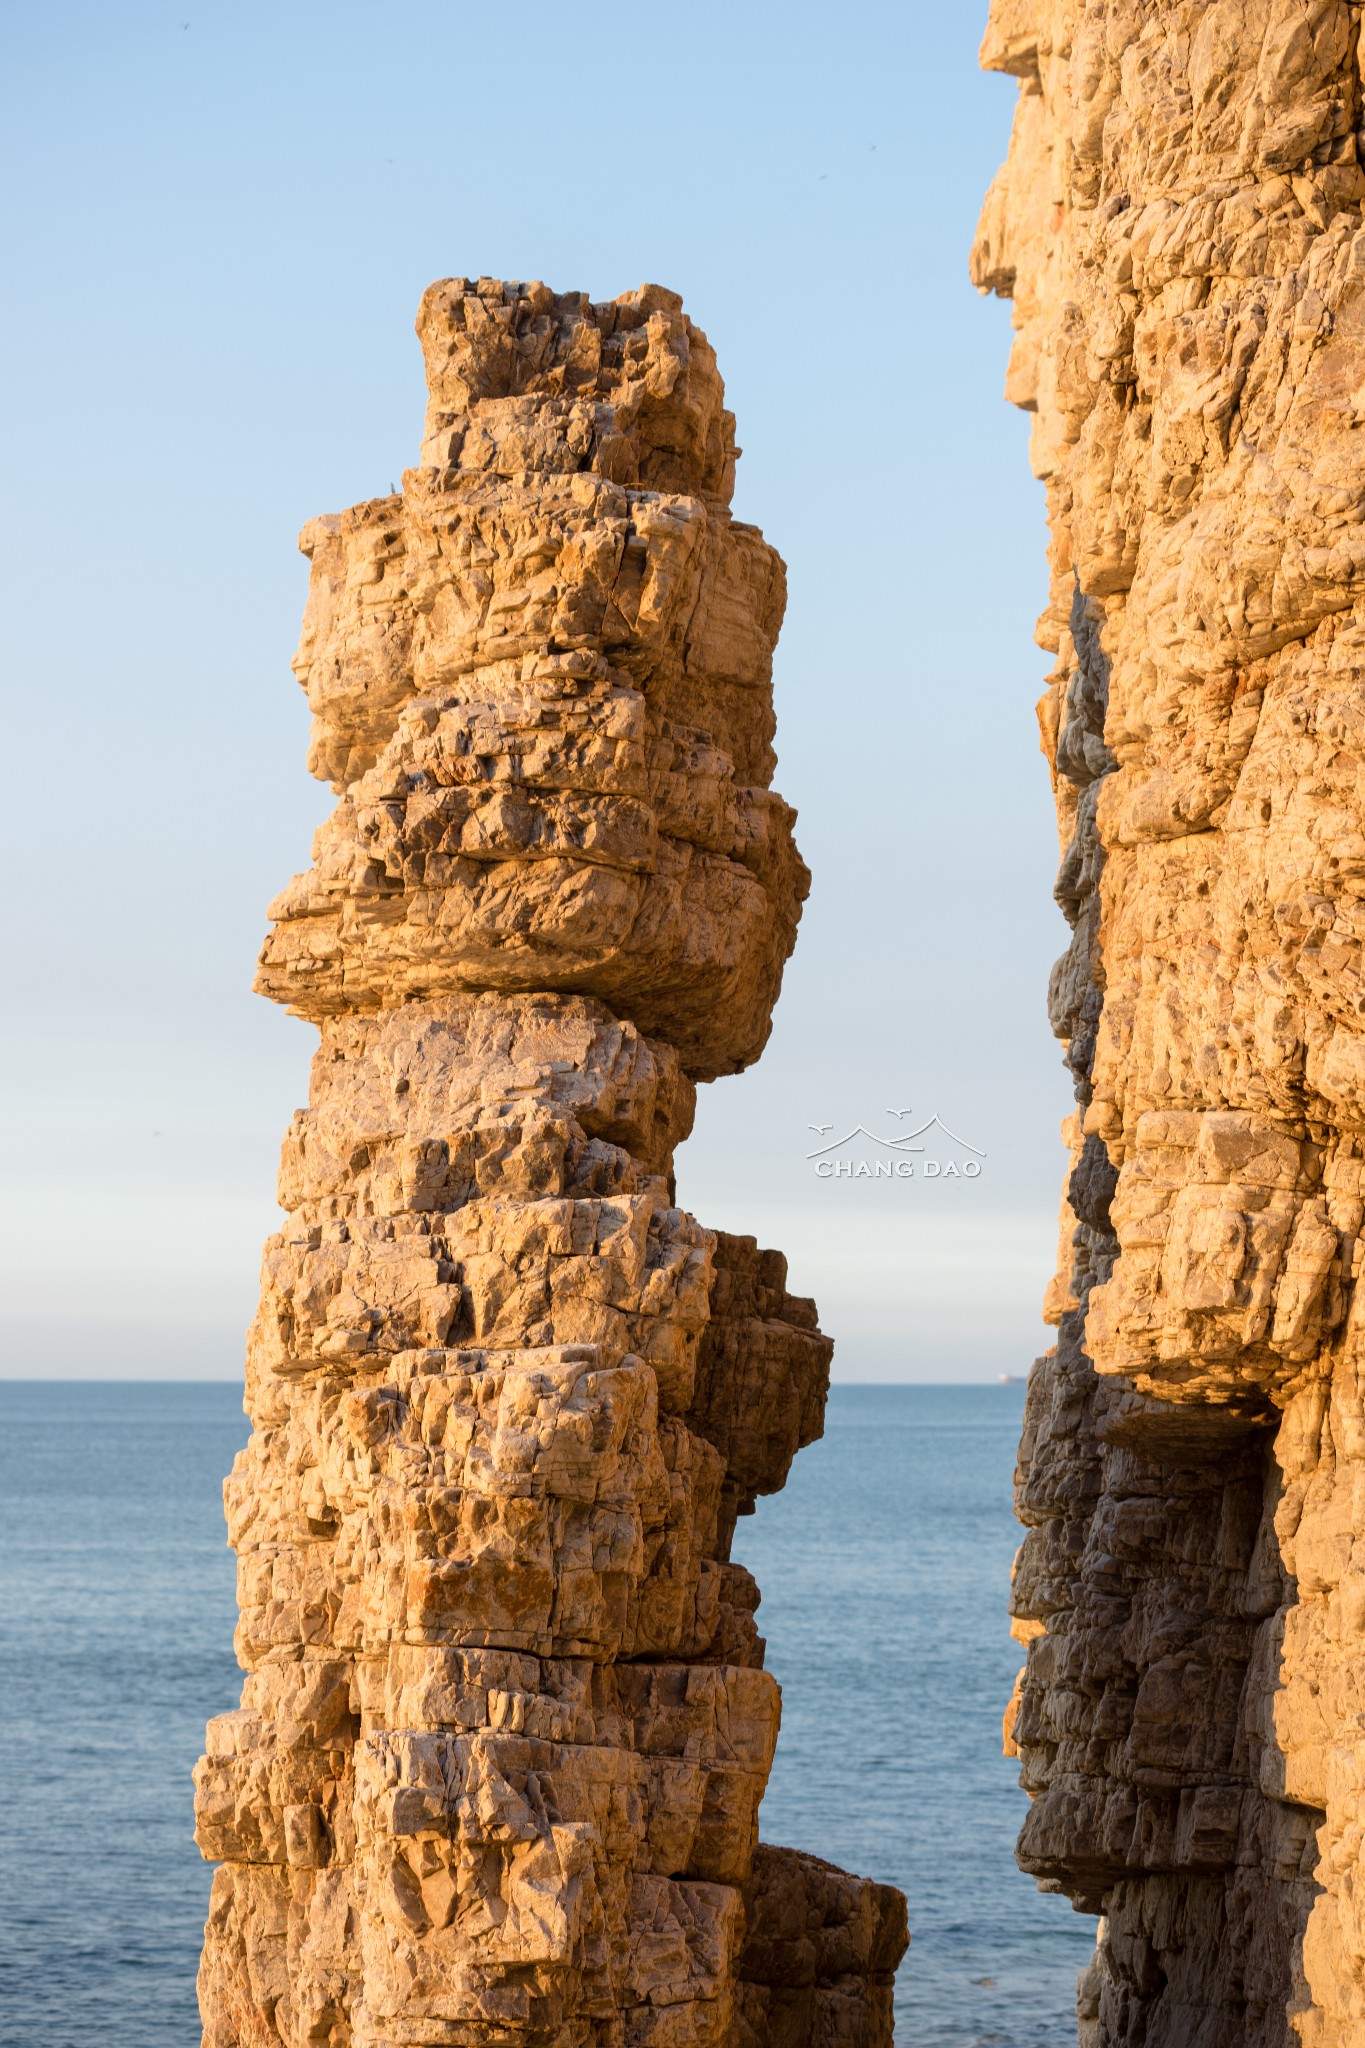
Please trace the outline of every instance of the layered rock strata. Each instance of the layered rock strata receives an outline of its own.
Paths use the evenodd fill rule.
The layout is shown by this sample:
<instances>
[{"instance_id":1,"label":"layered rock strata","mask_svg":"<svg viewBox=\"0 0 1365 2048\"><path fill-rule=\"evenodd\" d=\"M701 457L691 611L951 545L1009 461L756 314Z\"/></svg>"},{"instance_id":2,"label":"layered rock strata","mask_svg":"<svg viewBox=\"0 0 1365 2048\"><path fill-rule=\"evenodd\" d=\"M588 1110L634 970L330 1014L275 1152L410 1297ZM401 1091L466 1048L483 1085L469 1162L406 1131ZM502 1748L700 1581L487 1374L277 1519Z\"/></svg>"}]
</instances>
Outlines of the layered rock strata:
<instances>
[{"instance_id":1,"label":"layered rock strata","mask_svg":"<svg viewBox=\"0 0 1365 2048\"><path fill-rule=\"evenodd\" d=\"M217 1870L199 1984L206 2048L362 2048L889 2044L892 1978L906 1941L900 1895L756 1839L781 1699L754 1620L759 1590L729 1555L734 1525L820 1431L831 1349L776 1253L704 1229L675 1203L671 1155L692 1124L695 1082L741 1069L761 1051L807 882L772 775L771 656L785 601L781 559L728 511L736 450L712 351L671 294L650 286L603 306L533 286L450 280L426 293L418 320L431 394L421 461L398 493L304 529L313 571L297 668L314 715L310 764L339 798L315 839L313 864L275 902L257 986L320 1028L309 1101L285 1139L278 1194L288 1220L268 1245L246 1375L253 1434L225 1489L238 1565L243 1704L213 1721L196 1777L199 1844Z\"/></svg>"},{"instance_id":2,"label":"layered rock strata","mask_svg":"<svg viewBox=\"0 0 1365 2048\"><path fill-rule=\"evenodd\" d=\"M1026 1536L1014 1579L1016 1630L1029 1649L1012 1728L1033 1806L1019 1846L1024 1867L1105 1919L1080 1995L1082 2042L1192 2048L1343 2048L1365 2041L1365 1314L1360 1288L1365 1146L1365 266L1361 6L1345 0L995 0L982 58L1020 81L1011 151L986 203L973 264L977 283L1015 300L1008 396L1034 414L1032 460L1048 491L1053 592L1038 637L1057 659L1039 708L1065 849L1056 892L1075 936L1052 978L1051 1011L1077 1085L1061 1261L1050 1306L1059 1341L1031 1378L1018 1487Z\"/></svg>"}]
</instances>

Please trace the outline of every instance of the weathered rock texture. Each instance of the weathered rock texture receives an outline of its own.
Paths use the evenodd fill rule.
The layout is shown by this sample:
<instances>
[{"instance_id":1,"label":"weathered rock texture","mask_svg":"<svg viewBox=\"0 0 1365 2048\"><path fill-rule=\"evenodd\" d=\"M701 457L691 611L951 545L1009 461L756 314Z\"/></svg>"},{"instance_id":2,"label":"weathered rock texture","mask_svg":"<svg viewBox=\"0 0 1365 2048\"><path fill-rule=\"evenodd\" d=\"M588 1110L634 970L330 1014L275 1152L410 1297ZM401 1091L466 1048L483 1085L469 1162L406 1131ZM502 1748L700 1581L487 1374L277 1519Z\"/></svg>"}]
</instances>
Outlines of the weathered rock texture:
<instances>
[{"instance_id":1,"label":"weathered rock texture","mask_svg":"<svg viewBox=\"0 0 1365 2048\"><path fill-rule=\"evenodd\" d=\"M1010 155L988 198L973 263L978 284L1014 297L1017 333L1007 394L1034 413L1033 464L1048 486L1053 594L1038 637L1058 658L1039 709L1065 847L1057 892L1076 934L1051 983L1052 1017L1077 1085L1061 1270L1052 1293L1059 1343L1031 1379L1018 1485L1027 1534L1015 1575L1015 1607L1028 1655L1013 1728L1033 1806L1019 1846L1025 1868L1106 1919L1079 1997L1083 2042L1191 2048L1359 2048L1365 2034L1365 1316L1360 1288L1365 1085L1365 272L1360 5L1333 0L995 0L983 60L1021 85Z\"/></svg>"},{"instance_id":2,"label":"weathered rock texture","mask_svg":"<svg viewBox=\"0 0 1365 2048\"><path fill-rule=\"evenodd\" d=\"M728 510L736 450L712 351L672 294L650 287L602 306L533 286L451 280L426 293L418 320L431 391L422 461L400 493L306 528L312 583L297 666L315 716L310 764L339 796L303 874L275 902L258 987L321 1027L310 1100L286 1136L278 1194L289 1220L268 1246L246 1382L254 1433L225 1490L239 1573L243 1706L212 1722L198 1785L198 1840L217 1871L199 1986L207 2048L397 2048L889 2044L891 1979L905 1944L901 1896L791 1851L757 1847L757 1814L777 1736L779 1698L754 1621L758 1588L728 1556L736 1517L782 1484L796 1449L820 1433L831 1346L774 1252L706 1231L675 1205L670 1161L692 1120L695 1082L740 1069L761 1051L807 881L772 773L771 657L785 598L780 558Z\"/></svg>"}]
</instances>

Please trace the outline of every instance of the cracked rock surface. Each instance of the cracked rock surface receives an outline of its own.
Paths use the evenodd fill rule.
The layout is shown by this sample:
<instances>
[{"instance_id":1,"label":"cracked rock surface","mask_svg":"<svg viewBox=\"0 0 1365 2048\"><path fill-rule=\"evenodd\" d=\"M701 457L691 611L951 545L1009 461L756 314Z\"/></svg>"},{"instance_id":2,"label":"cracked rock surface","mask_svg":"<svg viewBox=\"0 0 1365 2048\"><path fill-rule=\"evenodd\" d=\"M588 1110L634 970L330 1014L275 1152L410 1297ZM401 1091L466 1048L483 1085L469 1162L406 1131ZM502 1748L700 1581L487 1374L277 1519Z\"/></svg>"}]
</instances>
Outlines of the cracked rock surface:
<instances>
[{"instance_id":1,"label":"cracked rock surface","mask_svg":"<svg viewBox=\"0 0 1365 2048\"><path fill-rule=\"evenodd\" d=\"M1075 934L1051 978L1050 1011L1077 1086L1060 1262L1047 1304L1059 1341L1032 1373L1017 1483L1027 1534L1014 1575L1016 1630L1029 1656L1006 1726L1034 1802L1019 1845L1024 1868L1104 1919L1077 2001L1084 2048L1358 2048L1365 2036L1365 1325L1360 1286L1365 1150L1365 264L1361 7L1355 0L994 0L982 61L1020 81L1011 151L987 198L972 263L977 285L1013 298L1016 333L1006 395L1033 413L1032 459L1049 501L1051 596L1038 636L1057 661L1038 709L1064 849L1056 893Z\"/></svg>"},{"instance_id":2,"label":"cracked rock surface","mask_svg":"<svg viewBox=\"0 0 1365 2048\"><path fill-rule=\"evenodd\" d=\"M771 656L785 601L781 559L728 511L736 449L712 350L672 293L650 286L603 305L533 285L446 279L425 294L418 321L431 392L421 459L398 493L305 528L312 580L296 667L314 714L310 766L338 796L307 872L275 899L257 987L320 1026L309 1101L285 1136L278 1193L288 1219L267 1247L246 1375L253 1433L224 1490L238 1570L243 1703L213 1720L196 1774L198 1842L216 1870L199 1984L206 2048L891 2048L891 1982L907 1941L901 1894L757 1838L781 1702L755 1621L759 1589L729 1555L734 1526L821 1430L832 1347L776 1252L704 1228L676 1205L671 1155L692 1124L695 1083L740 1070L761 1052L808 881L772 776Z\"/></svg>"}]
</instances>

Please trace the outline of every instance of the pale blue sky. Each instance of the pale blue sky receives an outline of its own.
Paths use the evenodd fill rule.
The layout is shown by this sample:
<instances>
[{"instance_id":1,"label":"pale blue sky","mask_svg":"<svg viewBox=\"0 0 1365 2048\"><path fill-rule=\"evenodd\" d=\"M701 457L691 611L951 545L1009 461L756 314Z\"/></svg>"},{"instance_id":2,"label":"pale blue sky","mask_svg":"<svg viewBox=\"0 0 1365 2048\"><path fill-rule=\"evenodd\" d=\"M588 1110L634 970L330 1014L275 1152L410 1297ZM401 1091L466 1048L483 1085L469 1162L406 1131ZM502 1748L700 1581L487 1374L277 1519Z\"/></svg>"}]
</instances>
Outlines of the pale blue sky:
<instances>
[{"instance_id":1,"label":"pale blue sky","mask_svg":"<svg viewBox=\"0 0 1365 2048\"><path fill-rule=\"evenodd\" d=\"M1027 422L1002 404L1008 310L975 297L965 271L975 212L1007 140L1015 87L975 71L984 7L870 4L597 8L318 4L66 5L53 1L10 17L5 117L6 663L10 746L6 1252L10 1375L231 1376L238 1371L284 1122L304 1093L312 1032L248 993L268 897L299 867L329 796L303 773L306 710L289 668L307 576L294 539L303 520L385 490L416 457L424 390L412 322L423 286L452 272L533 278L606 297L648 278L676 288L716 346L744 447L736 504L787 557L792 595L777 664L780 772L816 882L767 1055L749 1074L705 1090L696 1134L679 1156L679 1198L706 1220L786 1248L797 1287L818 1294L842 1378L986 1378L1023 1368L1045 1339L1035 1309L1051 1265L1067 1089L1042 1012L1046 973L1066 934L1049 896L1057 849L1032 709L1048 664L1030 638L1045 595L1041 493L1026 471ZM806 1159L810 1122L881 1127L904 1105L942 1118L988 1157L974 1182L821 1182Z\"/></svg>"}]
</instances>

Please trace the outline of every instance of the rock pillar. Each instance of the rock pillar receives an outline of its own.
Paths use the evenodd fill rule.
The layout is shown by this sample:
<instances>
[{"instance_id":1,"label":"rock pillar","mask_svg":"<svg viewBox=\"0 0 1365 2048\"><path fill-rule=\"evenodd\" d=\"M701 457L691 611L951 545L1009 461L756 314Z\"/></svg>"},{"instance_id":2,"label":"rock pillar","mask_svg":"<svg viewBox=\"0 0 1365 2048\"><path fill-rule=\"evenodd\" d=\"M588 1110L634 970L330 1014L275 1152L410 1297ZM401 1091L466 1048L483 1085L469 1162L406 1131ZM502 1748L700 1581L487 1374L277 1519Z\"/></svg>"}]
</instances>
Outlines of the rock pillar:
<instances>
[{"instance_id":1,"label":"rock pillar","mask_svg":"<svg viewBox=\"0 0 1365 2048\"><path fill-rule=\"evenodd\" d=\"M735 1523L821 1429L831 1347L775 1252L705 1230L675 1203L671 1155L691 1126L695 1083L740 1070L761 1052L807 883L788 808L772 790L771 656L785 601L781 559L728 511L736 451L713 353L674 295L651 286L604 305L530 286L447 279L427 291L417 320L431 393L421 460L400 491L304 529L312 579L296 668L314 714L310 764L339 800L314 841L314 865L275 901L257 987L320 1027L309 1102L286 1135L278 1193L289 1220L268 1245L246 1379L253 1434L225 1489L239 1576L242 1706L212 1721L198 1773L198 1840L217 1870L199 1985L207 2047L558 2048L890 2042L890 1985L905 1939L900 1895L756 1840L780 1705L755 1622L758 1587L728 1556Z\"/></svg>"}]
</instances>

